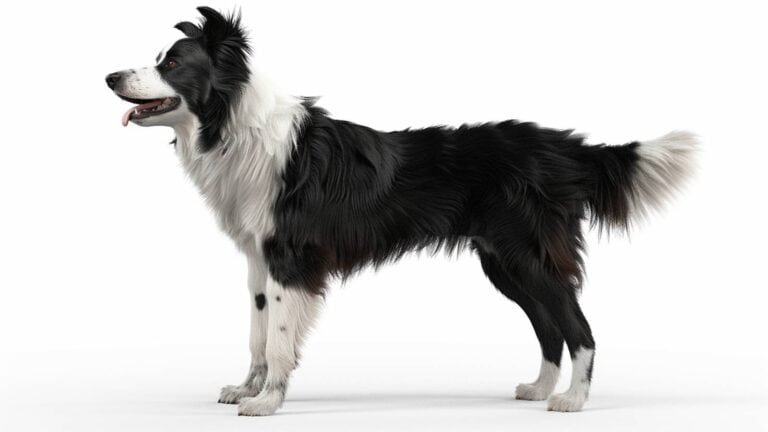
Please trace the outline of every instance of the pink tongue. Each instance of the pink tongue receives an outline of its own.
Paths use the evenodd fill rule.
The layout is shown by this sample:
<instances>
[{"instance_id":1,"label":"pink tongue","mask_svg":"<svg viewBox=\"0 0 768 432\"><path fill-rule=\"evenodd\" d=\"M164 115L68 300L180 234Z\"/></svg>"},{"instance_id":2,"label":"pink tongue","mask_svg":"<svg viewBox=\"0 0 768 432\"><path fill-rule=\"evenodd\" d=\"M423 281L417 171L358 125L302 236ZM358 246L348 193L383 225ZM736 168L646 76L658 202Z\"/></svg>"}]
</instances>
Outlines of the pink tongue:
<instances>
[{"instance_id":1,"label":"pink tongue","mask_svg":"<svg viewBox=\"0 0 768 432\"><path fill-rule=\"evenodd\" d=\"M135 112L153 108L162 104L164 100L160 99L161 100L156 100L135 106L126 111L122 118L122 125L127 126L132 116Z\"/></svg>"}]
</instances>

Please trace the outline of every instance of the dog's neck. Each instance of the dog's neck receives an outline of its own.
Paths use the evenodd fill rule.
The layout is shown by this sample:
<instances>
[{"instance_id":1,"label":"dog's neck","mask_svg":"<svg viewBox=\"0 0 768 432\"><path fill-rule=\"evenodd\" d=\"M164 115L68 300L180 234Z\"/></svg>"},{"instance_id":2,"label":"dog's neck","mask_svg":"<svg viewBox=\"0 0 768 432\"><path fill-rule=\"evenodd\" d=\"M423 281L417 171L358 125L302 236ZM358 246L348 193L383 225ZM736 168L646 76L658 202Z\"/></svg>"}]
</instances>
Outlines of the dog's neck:
<instances>
[{"instance_id":1,"label":"dog's neck","mask_svg":"<svg viewBox=\"0 0 768 432\"><path fill-rule=\"evenodd\" d=\"M253 72L249 83L244 87L239 101L231 110L228 123L221 130L219 142L210 152L202 153L197 146L200 124L196 116L191 116L187 122L178 123L174 127L180 156L184 159L192 160L203 159L218 152L225 153L244 146L259 145L273 158L279 169L283 168L296 144L297 133L307 113L301 99L283 94L274 87L271 82L260 74Z\"/></svg>"},{"instance_id":2,"label":"dog's neck","mask_svg":"<svg viewBox=\"0 0 768 432\"><path fill-rule=\"evenodd\" d=\"M300 99L280 94L268 82L254 74L249 85L244 88L240 101L232 110L229 121L222 130L220 142L210 151L202 153L197 145L200 123L195 116L188 122L175 125L176 150L186 171L217 215L222 228L239 243L249 241L249 237L266 235L272 228L270 209L280 182L279 178L288 161L295 146L299 129L306 116L306 110ZM238 202L237 196L249 196L248 202Z\"/></svg>"}]
</instances>

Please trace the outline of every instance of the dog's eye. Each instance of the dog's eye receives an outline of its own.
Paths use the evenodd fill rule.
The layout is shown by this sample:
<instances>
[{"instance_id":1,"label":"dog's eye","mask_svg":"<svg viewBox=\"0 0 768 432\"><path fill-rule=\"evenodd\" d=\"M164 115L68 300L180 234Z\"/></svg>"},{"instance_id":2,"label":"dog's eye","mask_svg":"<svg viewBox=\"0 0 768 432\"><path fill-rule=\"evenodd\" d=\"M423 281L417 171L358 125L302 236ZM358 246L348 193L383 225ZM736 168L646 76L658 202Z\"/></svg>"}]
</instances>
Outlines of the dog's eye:
<instances>
[{"instance_id":1,"label":"dog's eye","mask_svg":"<svg viewBox=\"0 0 768 432\"><path fill-rule=\"evenodd\" d=\"M178 63L174 60L171 59L166 62L165 67L168 69L173 69L177 67L178 65Z\"/></svg>"}]
</instances>

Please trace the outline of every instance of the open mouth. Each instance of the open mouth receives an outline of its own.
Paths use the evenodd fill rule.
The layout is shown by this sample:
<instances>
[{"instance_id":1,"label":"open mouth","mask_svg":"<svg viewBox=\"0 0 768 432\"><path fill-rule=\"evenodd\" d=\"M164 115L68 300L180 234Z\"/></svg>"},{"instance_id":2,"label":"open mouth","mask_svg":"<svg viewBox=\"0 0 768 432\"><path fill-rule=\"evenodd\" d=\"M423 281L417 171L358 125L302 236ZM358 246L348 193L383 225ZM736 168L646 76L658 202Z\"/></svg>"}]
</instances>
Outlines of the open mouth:
<instances>
[{"instance_id":1,"label":"open mouth","mask_svg":"<svg viewBox=\"0 0 768 432\"><path fill-rule=\"evenodd\" d=\"M124 96L117 94L120 98L129 102L137 104L126 112L122 118L122 123L125 127L130 120L137 120L159 115L169 112L177 108L180 104L180 97L167 97L155 99L137 99Z\"/></svg>"}]
</instances>

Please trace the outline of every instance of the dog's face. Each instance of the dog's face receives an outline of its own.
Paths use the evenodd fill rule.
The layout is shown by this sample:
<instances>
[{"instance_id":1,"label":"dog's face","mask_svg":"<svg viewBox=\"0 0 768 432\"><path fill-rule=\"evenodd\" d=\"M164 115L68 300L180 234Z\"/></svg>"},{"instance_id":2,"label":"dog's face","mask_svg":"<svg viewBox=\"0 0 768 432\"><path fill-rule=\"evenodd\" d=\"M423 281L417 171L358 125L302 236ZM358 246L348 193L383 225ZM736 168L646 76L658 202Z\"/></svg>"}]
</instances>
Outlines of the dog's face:
<instances>
[{"instance_id":1,"label":"dog's face","mask_svg":"<svg viewBox=\"0 0 768 432\"><path fill-rule=\"evenodd\" d=\"M120 98L137 105L125 113L122 120L125 127L129 121L141 126L172 126L190 120L211 93L211 60L201 45L193 39L186 38L176 42L166 51L159 54L157 64L153 66L116 72L107 76L107 84Z\"/></svg>"},{"instance_id":2,"label":"dog's face","mask_svg":"<svg viewBox=\"0 0 768 432\"><path fill-rule=\"evenodd\" d=\"M158 55L156 65L137 69L129 69L109 74L106 78L107 85L121 98L137 105L126 112L123 117L123 124L130 122L143 126L174 126L190 122L196 119L199 126L199 146L202 151L208 151L218 143L221 129L228 119L232 104L237 102L243 87L250 75L246 57L250 50L237 15L226 17L208 7L200 7L204 20L200 25L184 22L175 25L186 36Z\"/></svg>"}]
</instances>

